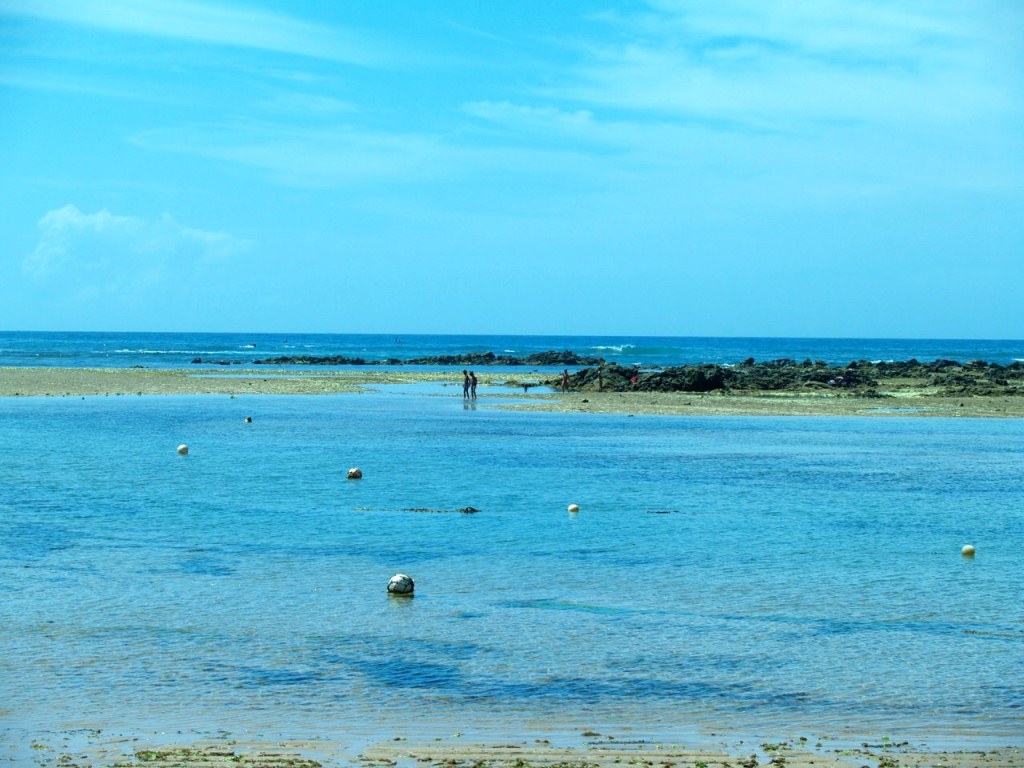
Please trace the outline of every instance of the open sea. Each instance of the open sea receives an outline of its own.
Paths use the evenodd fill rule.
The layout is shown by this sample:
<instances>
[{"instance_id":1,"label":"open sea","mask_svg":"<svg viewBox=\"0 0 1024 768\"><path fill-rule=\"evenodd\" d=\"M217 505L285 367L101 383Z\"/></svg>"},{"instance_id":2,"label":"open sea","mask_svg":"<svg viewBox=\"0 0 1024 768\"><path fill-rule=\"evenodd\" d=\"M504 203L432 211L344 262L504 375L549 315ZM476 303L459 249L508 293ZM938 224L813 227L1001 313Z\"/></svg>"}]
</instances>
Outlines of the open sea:
<instances>
[{"instance_id":1,"label":"open sea","mask_svg":"<svg viewBox=\"0 0 1024 768\"><path fill-rule=\"evenodd\" d=\"M760 361L783 358L822 360L835 365L857 360L984 360L1005 365L1024 358L1024 340L817 339L774 338L517 336L429 335L177 333L73 333L0 331L0 366L119 367L141 366L159 368L188 368L196 357L216 363L246 364L258 359L299 355L361 357L367 360L407 359L490 351L497 355L525 356L537 352L571 350L582 356L602 357L610 362L649 367L704 363L736 364L751 356Z\"/></svg>"},{"instance_id":2,"label":"open sea","mask_svg":"<svg viewBox=\"0 0 1024 768\"><path fill-rule=\"evenodd\" d=\"M485 387L475 408L463 405L460 386L393 384L359 394L0 398L0 758L38 734L78 728L137 733L233 733L335 738L354 733L397 735L609 733L675 740L723 732L790 738L825 734L940 745L1024 745L1024 420L959 418L681 417L541 413L495 409L506 392ZM246 361L280 355L344 355L380 359L485 351L517 355L555 349L650 366L757 359L982 359L1003 364L1024 358L1023 341L32 333L0 332L0 377L5 366L188 367L193 357ZM399 571L416 579L415 598L389 597L385 584ZM364 479L345 479L356 465Z\"/></svg>"}]
</instances>

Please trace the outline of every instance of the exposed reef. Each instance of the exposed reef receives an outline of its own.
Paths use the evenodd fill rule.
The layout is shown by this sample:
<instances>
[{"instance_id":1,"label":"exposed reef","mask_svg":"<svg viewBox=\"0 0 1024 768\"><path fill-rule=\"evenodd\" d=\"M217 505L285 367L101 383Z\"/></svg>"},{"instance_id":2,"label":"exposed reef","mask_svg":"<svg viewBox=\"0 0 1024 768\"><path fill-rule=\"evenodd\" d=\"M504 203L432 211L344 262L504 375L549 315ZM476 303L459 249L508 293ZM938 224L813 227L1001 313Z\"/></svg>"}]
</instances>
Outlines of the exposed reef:
<instances>
[{"instance_id":1,"label":"exposed reef","mask_svg":"<svg viewBox=\"0 0 1024 768\"><path fill-rule=\"evenodd\" d=\"M740 364L731 366L709 364L689 365L652 370L610 364L578 370L569 377L569 391L650 392L689 392L702 393L719 391L725 393L833 391L856 396L877 397L908 389L926 390L932 394L952 397L964 395L1024 396L1024 362L1002 365L978 360L962 363L950 360L939 360L923 363L916 360L889 362L854 361L842 366L829 365L825 361L781 359L759 363L749 358ZM561 387L561 378L545 381L548 386Z\"/></svg>"},{"instance_id":2,"label":"exposed reef","mask_svg":"<svg viewBox=\"0 0 1024 768\"><path fill-rule=\"evenodd\" d=\"M606 363L602 358L581 356L570 350L540 352L524 356L496 355L492 352L444 355L407 359L398 359L370 360L359 357L338 356L286 356L263 359L252 361L256 365L327 365L331 366L418 365L471 366L477 367L494 365L509 366L598 366ZM196 359L191 362L196 363L217 364L221 361Z\"/></svg>"},{"instance_id":3,"label":"exposed reef","mask_svg":"<svg viewBox=\"0 0 1024 768\"><path fill-rule=\"evenodd\" d=\"M909 361L853 361L843 365L833 365L820 360L777 359L761 362L749 358L735 365L697 364L654 369L620 365L597 357L581 356L570 350L541 352L523 356L497 355L492 352L376 360L341 355L321 356L285 356L254 360L253 365L373 367L378 366L447 366L470 367L503 366L563 367L577 369L569 376L568 391L735 393L799 393L831 391L851 396L880 397L913 390L939 396L1024 396L1024 362L1005 365L979 360L964 362L942 359L927 362ZM192 359L193 364L226 365L238 362L198 358ZM561 390L561 376L538 382Z\"/></svg>"}]
</instances>

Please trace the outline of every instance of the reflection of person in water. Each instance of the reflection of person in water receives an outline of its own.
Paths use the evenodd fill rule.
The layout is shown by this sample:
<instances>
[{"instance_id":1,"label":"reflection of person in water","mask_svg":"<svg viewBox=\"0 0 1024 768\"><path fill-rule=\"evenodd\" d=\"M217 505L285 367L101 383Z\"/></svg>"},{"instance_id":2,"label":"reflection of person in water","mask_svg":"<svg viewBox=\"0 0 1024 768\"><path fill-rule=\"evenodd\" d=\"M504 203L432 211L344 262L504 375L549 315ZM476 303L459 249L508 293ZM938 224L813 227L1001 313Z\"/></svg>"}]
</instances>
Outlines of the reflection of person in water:
<instances>
[{"instance_id":1,"label":"reflection of person in water","mask_svg":"<svg viewBox=\"0 0 1024 768\"><path fill-rule=\"evenodd\" d=\"M469 399L470 383L470 377L468 371L464 369L463 372L464 377L463 388L463 395L464 399Z\"/></svg>"},{"instance_id":2,"label":"reflection of person in water","mask_svg":"<svg viewBox=\"0 0 1024 768\"><path fill-rule=\"evenodd\" d=\"M470 379L470 383L471 399L477 399L477 378L474 372L470 370L469 375Z\"/></svg>"}]
</instances>

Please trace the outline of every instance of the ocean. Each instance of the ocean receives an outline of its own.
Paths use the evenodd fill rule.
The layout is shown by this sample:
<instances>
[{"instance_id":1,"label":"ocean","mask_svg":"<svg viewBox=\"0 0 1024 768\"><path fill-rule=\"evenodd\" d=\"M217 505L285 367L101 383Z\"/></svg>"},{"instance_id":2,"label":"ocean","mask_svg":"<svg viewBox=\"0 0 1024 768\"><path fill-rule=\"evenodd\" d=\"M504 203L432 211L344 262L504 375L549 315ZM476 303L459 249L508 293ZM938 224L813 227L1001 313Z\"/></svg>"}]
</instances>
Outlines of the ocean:
<instances>
[{"instance_id":1,"label":"ocean","mask_svg":"<svg viewBox=\"0 0 1024 768\"><path fill-rule=\"evenodd\" d=\"M385 385L360 394L289 396L18 397L0 400L0 744L24 745L36 734L84 728L129 733L229 733L331 738L338 735L569 734L587 730L668 740L725 732L780 738L861 736L944 745L1020 746L1024 737L1024 423L1014 419L770 417L682 417L544 413L495 409L504 391L483 387L477 407L465 407L458 387ZM1 333L0 366L187 367L193 357L263 358L280 354L340 354L382 359L477 351L517 355L560 348L648 365L771 359L982 359L1005 363L1024 357L1024 342L745 339ZM385 585L395 572L415 578L415 598L389 597ZM365 476L348 481L345 471L357 465Z\"/></svg>"},{"instance_id":2,"label":"ocean","mask_svg":"<svg viewBox=\"0 0 1024 768\"><path fill-rule=\"evenodd\" d=\"M198 357L207 365L250 364L255 360L298 355L360 357L370 361L394 359L405 360L432 356L482 352L521 357L538 352L571 350L582 356L600 357L610 362L648 367L705 363L736 364L750 357L763 361L783 358L821 360L836 365L856 360L984 360L1005 365L1024 358L1024 340L797 339L762 338L524 336L308 334L177 333L60 333L0 331L0 366L120 367L189 368Z\"/></svg>"}]
</instances>

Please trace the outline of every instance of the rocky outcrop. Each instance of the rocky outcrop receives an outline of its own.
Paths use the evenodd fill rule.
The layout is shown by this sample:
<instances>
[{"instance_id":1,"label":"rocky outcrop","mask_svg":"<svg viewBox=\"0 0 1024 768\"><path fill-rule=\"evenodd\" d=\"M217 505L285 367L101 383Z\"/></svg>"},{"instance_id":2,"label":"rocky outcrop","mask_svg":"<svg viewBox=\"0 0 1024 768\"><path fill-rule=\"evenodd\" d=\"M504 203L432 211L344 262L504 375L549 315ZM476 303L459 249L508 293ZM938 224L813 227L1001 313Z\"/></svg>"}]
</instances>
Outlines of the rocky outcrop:
<instances>
[{"instance_id":1,"label":"rocky outcrop","mask_svg":"<svg viewBox=\"0 0 1024 768\"><path fill-rule=\"evenodd\" d=\"M284 356L252 361L256 365L395 366L410 365L476 368L491 366L525 366L576 369L569 377L569 389L574 391L733 392L833 391L854 396L878 396L894 390L914 388L945 396L998 395L1024 395L1024 362L1002 365L981 360L963 362L945 359L923 362L914 359L903 361L852 361L844 365L833 365L821 360L779 359L759 362L752 357L733 365L711 364L686 365L653 370L610 363L601 358L580 356L570 350L556 351L552 350L519 357L488 352L401 359L372 360L345 356ZM206 360L196 357L192 363L229 365L240 361ZM560 377L542 381L545 385L561 390L562 382ZM532 384L517 384L527 390Z\"/></svg>"},{"instance_id":2,"label":"rocky outcrop","mask_svg":"<svg viewBox=\"0 0 1024 768\"><path fill-rule=\"evenodd\" d=\"M582 357L571 351L567 350L562 352L554 351L541 352L519 357L504 355L496 355L491 352L426 357L406 360L405 364L428 365L450 365L479 367L492 365L515 366L587 366L600 365L605 362L602 358Z\"/></svg>"},{"instance_id":3,"label":"rocky outcrop","mask_svg":"<svg viewBox=\"0 0 1024 768\"><path fill-rule=\"evenodd\" d=\"M1024 395L1024 362L1002 365L980 361L960 362L943 360L921 363L915 360L889 362L853 361L846 365L834 366L823 361L780 359L759 363L749 358L741 363L731 366L708 364L679 366L653 371L613 364L583 369L570 376L569 388L576 391L729 392L762 392L831 390L852 395L877 396L891 389L917 387L942 395ZM551 379L544 383L560 389L561 379Z\"/></svg>"},{"instance_id":4,"label":"rocky outcrop","mask_svg":"<svg viewBox=\"0 0 1024 768\"><path fill-rule=\"evenodd\" d=\"M601 366L605 361L601 358L580 356L570 350L560 351L547 351L518 357L506 355L496 355L492 352L432 356L402 360L393 358L382 360L369 360L358 357L334 356L283 356L252 361L256 365L329 365L333 366L404 365L433 365L479 367L495 365L510 366L564 366L568 367L589 366ZM203 361L197 358L194 363Z\"/></svg>"},{"instance_id":5,"label":"rocky outcrop","mask_svg":"<svg viewBox=\"0 0 1024 768\"><path fill-rule=\"evenodd\" d=\"M256 360L252 363L256 365L320 365L343 366L358 366L392 364L387 361L368 361L360 357L332 356L315 356L302 355L298 356L285 356Z\"/></svg>"}]
</instances>

